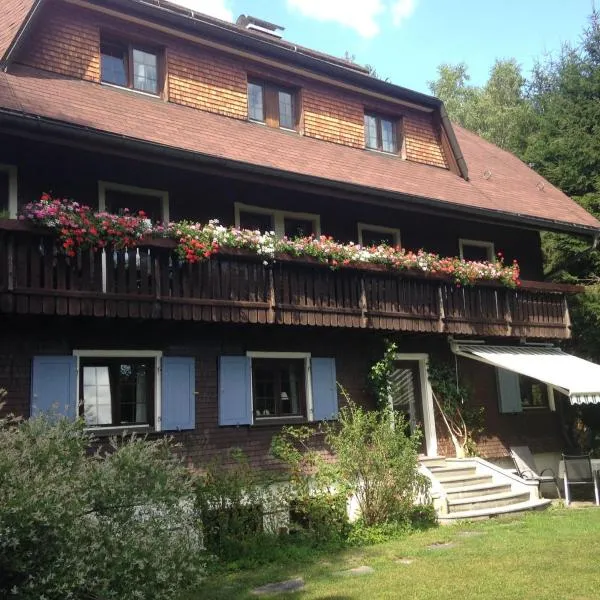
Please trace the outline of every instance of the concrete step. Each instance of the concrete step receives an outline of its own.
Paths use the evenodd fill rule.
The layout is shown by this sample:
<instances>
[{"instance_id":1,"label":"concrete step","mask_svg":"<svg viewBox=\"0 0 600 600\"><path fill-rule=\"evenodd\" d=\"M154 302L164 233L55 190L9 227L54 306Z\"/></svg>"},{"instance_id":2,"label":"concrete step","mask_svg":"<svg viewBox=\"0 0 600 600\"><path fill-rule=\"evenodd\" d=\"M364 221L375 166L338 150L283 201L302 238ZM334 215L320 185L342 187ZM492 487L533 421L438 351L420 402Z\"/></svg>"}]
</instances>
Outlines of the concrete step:
<instances>
[{"instance_id":1,"label":"concrete step","mask_svg":"<svg viewBox=\"0 0 600 600\"><path fill-rule=\"evenodd\" d=\"M449 477L440 482L445 491L452 489L481 484L489 485L493 483L493 479L491 475L458 475L460 476Z\"/></svg>"},{"instance_id":2,"label":"concrete step","mask_svg":"<svg viewBox=\"0 0 600 600\"><path fill-rule=\"evenodd\" d=\"M433 467L439 466L444 467L446 464L446 457L420 457L419 462L424 466L430 469Z\"/></svg>"},{"instance_id":3,"label":"concrete step","mask_svg":"<svg viewBox=\"0 0 600 600\"><path fill-rule=\"evenodd\" d=\"M438 516L438 520L440 524L448 524L464 520L478 520L509 515L523 514L532 510L544 510L551 505L551 501L546 499L540 499L538 500L529 500L525 502L507 505L494 508L487 508L476 510L455 512Z\"/></svg>"},{"instance_id":4,"label":"concrete step","mask_svg":"<svg viewBox=\"0 0 600 600\"><path fill-rule=\"evenodd\" d=\"M463 466L433 467L430 471L438 481L442 482L460 476L471 476L476 474L476 467L473 465L467 465Z\"/></svg>"},{"instance_id":5,"label":"concrete step","mask_svg":"<svg viewBox=\"0 0 600 600\"><path fill-rule=\"evenodd\" d=\"M450 514L458 512L473 511L489 509L494 509L514 504L522 503L529 500L530 496L529 491L519 492L514 492L510 491L501 493L460 499L448 500L448 513Z\"/></svg>"},{"instance_id":6,"label":"concrete step","mask_svg":"<svg viewBox=\"0 0 600 600\"><path fill-rule=\"evenodd\" d=\"M455 500L463 498L469 498L508 492L510 492L512 488L510 483L493 483L491 484L482 484L467 486L459 488L452 488L446 491L447 500Z\"/></svg>"}]
</instances>

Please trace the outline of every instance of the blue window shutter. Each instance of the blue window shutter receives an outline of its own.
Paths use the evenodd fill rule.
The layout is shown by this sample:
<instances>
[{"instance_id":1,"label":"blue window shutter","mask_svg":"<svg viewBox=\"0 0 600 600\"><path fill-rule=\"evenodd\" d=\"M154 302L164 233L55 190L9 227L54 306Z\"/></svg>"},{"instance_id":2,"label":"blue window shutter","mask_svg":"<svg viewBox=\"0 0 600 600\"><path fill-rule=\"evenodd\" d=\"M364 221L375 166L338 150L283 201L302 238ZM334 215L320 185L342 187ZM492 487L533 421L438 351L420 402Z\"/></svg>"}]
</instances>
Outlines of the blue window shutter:
<instances>
[{"instance_id":1,"label":"blue window shutter","mask_svg":"<svg viewBox=\"0 0 600 600\"><path fill-rule=\"evenodd\" d=\"M500 413L517 413L522 412L522 407L519 380L518 374L512 371L507 370L497 367L499 407Z\"/></svg>"},{"instance_id":2,"label":"blue window shutter","mask_svg":"<svg viewBox=\"0 0 600 600\"><path fill-rule=\"evenodd\" d=\"M313 407L313 420L318 421L336 419L338 414L338 400L336 380L336 374L335 359L331 358L311 358L312 397Z\"/></svg>"},{"instance_id":3,"label":"blue window shutter","mask_svg":"<svg viewBox=\"0 0 600 600\"><path fill-rule=\"evenodd\" d=\"M32 366L31 407L31 415L35 416L41 413L49 413L59 416L64 416L71 419L75 419L77 412L77 360L75 356L34 356Z\"/></svg>"},{"instance_id":4,"label":"blue window shutter","mask_svg":"<svg viewBox=\"0 0 600 600\"><path fill-rule=\"evenodd\" d=\"M253 423L251 383L251 358L244 356L221 356L219 367L219 426L225 426L248 425Z\"/></svg>"},{"instance_id":5,"label":"blue window shutter","mask_svg":"<svg viewBox=\"0 0 600 600\"><path fill-rule=\"evenodd\" d=\"M162 382L161 405L161 430L187 430L195 428L195 359L191 357L169 357L162 358Z\"/></svg>"}]
</instances>

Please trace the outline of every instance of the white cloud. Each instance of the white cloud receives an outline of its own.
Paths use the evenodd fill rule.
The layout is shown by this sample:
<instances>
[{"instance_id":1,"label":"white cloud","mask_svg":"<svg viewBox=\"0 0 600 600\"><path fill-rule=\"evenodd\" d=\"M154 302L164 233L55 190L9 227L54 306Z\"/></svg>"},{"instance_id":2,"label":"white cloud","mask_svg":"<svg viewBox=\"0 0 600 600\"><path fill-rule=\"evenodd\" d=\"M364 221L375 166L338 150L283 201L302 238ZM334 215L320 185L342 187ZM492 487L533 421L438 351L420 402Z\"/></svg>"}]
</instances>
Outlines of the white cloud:
<instances>
[{"instance_id":1,"label":"white cloud","mask_svg":"<svg viewBox=\"0 0 600 600\"><path fill-rule=\"evenodd\" d=\"M377 19L384 11L384 5L382 0L287 0L288 6L297 10L305 16L321 21L332 21L353 29L360 35L367 38L375 36L379 31Z\"/></svg>"},{"instance_id":2,"label":"white cloud","mask_svg":"<svg viewBox=\"0 0 600 600\"><path fill-rule=\"evenodd\" d=\"M392 19L394 26L400 26L404 20L408 19L413 13L416 7L416 3L415 0L397 0L391 5Z\"/></svg>"},{"instance_id":3,"label":"white cloud","mask_svg":"<svg viewBox=\"0 0 600 600\"><path fill-rule=\"evenodd\" d=\"M380 30L380 20L391 15L391 19L394 25L398 26L415 12L416 0L287 0L288 7L296 10L305 16L320 21L328 21L337 23L355 30L361 37L370 38L378 34Z\"/></svg>"},{"instance_id":4,"label":"white cloud","mask_svg":"<svg viewBox=\"0 0 600 600\"><path fill-rule=\"evenodd\" d=\"M174 3L201 13L217 18L228 21L233 21L233 14L231 8L228 7L229 1L227 0L171 0Z\"/></svg>"}]
</instances>

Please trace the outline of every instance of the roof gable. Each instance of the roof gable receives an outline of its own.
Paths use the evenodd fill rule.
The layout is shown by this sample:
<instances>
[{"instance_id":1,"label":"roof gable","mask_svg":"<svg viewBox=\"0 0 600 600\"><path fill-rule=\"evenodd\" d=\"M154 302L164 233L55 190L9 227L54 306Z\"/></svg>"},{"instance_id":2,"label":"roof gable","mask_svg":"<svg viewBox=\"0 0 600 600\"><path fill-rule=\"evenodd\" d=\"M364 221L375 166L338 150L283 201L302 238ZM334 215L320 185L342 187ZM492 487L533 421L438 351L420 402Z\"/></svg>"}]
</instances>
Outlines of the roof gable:
<instances>
[{"instance_id":1,"label":"roof gable","mask_svg":"<svg viewBox=\"0 0 600 600\"><path fill-rule=\"evenodd\" d=\"M2 9L0 12L0 64L4 63L8 51L19 33L26 24L28 17L33 9L39 2L39 0L2 0Z\"/></svg>"}]
</instances>

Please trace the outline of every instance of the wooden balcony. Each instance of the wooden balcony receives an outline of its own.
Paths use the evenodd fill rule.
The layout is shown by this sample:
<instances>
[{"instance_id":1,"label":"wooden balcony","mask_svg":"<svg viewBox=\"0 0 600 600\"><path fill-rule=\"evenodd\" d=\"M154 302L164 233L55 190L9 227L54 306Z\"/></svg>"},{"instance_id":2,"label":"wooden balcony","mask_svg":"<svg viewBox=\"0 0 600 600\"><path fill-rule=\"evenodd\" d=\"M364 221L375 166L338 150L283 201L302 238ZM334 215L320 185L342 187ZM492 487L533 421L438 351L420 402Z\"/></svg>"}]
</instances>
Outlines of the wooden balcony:
<instances>
[{"instance_id":1,"label":"wooden balcony","mask_svg":"<svg viewBox=\"0 0 600 600\"><path fill-rule=\"evenodd\" d=\"M449 280L408 273L393 273L380 266L334 270L316 262L282 257L266 267L256 255L245 252L219 253L209 260L198 264L180 264L172 255L174 243L169 240L155 240L136 250L113 252L83 252L73 259L56 252L53 237L24 223L0 220L0 313L180 320L211 322L295 325L491 336L510 336L536 338L569 338L570 330L566 294L581 291L580 287L527 281L516 291L488 282L469 287L456 287Z\"/></svg>"}]
</instances>

